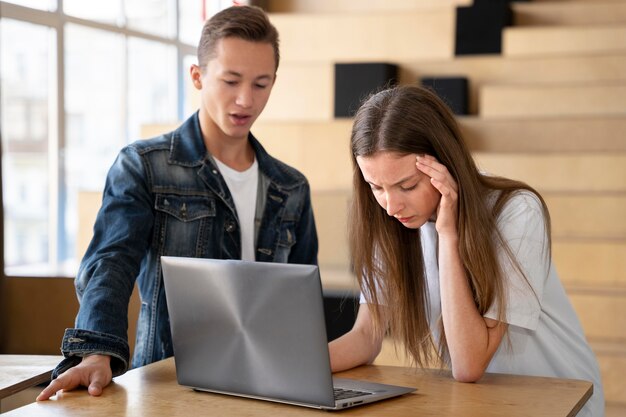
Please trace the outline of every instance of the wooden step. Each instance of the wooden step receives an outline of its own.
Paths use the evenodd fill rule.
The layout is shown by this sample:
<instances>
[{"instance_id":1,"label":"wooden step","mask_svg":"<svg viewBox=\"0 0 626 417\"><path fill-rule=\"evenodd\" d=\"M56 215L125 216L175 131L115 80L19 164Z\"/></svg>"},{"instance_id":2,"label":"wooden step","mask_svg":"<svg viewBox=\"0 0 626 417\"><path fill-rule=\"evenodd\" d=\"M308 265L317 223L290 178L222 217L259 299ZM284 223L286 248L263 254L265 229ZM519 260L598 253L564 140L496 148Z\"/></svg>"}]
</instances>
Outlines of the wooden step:
<instances>
[{"instance_id":1,"label":"wooden step","mask_svg":"<svg viewBox=\"0 0 626 417\"><path fill-rule=\"evenodd\" d=\"M470 56L451 59L396 61L400 66L400 81L404 84L411 84L426 76L463 76L469 79L469 112L476 115L479 110L479 92L485 84L561 84L565 83L575 86L592 82L626 82L626 54L614 54L594 56L561 56L504 58L500 56ZM329 121L333 119L334 111L334 61L307 62L281 62L277 75L277 80L265 110L258 121ZM370 60L375 61L378 57L371 55Z\"/></svg>"},{"instance_id":2,"label":"wooden step","mask_svg":"<svg viewBox=\"0 0 626 417\"><path fill-rule=\"evenodd\" d=\"M600 369L605 397L605 400L607 404L606 417L614 416L614 417L626 415L624 414L617 414L618 410L626 411L626 380L623 378L626 373L626 349L623 342L604 342L591 339L590 343L593 350L596 355Z\"/></svg>"},{"instance_id":3,"label":"wooden step","mask_svg":"<svg viewBox=\"0 0 626 417\"><path fill-rule=\"evenodd\" d=\"M626 194L608 195L603 194L597 195L555 194L543 193L552 218L552 234L554 238L597 239L612 239L622 242L626 240L626 198Z\"/></svg>"},{"instance_id":4,"label":"wooden step","mask_svg":"<svg viewBox=\"0 0 626 417\"><path fill-rule=\"evenodd\" d=\"M535 153L481 152L473 152L479 166L487 172L524 181L543 191L626 192L626 156L625 152L609 153L602 152L590 153L580 153L564 152L539 154ZM352 189L352 165L349 147L351 121L344 120L330 123L260 123L252 130L271 154L302 171L309 179L314 190ZM577 135L561 134L560 140L566 141ZM562 127L556 121L552 123L554 134ZM621 119L613 125L615 130L624 123ZM497 123L493 128L493 135L497 135ZM319 169L320 161L324 161L324 169ZM582 125L578 123L573 123L572 129ZM597 123L593 122L588 126L589 130ZM580 135L580 141L584 141L584 135ZM611 130L613 136L617 131ZM531 127L532 122L526 124ZM597 135L602 136L599 130ZM541 128L541 123L536 129Z\"/></svg>"},{"instance_id":5,"label":"wooden step","mask_svg":"<svg viewBox=\"0 0 626 417\"><path fill-rule=\"evenodd\" d=\"M313 62L281 63L277 73L277 78L268 102L258 121L309 121L332 120L334 116L334 64L330 62Z\"/></svg>"},{"instance_id":6,"label":"wooden step","mask_svg":"<svg viewBox=\"0 0 626 417\"><path fill-rule=\"evenodd\" d=\"M288 125L282 132L292 132L285 136L271 133L277 130L267 125L264 129L261 125L253 130L267 151L275 157L296 168L306 175L313 191L336 190L347 190L352 188L352 165L349 147L350 133L350 122L332 124L328 131L323 125L315 124ZM304 130L310 129L305 136L298 134ZM335 133L326 135L329 130ZM312 140L305 140L311 136Z\"/></svg>"},{"instance_id":7,"label":"wooden step","mask_svg":"<svg viewBox=\"0 0 626 417\"><path fill-rule=\"evenodd\" d=\"M561 279L565 286L574 287L594 288L602 290L610 288L626 288L626 242L607 239L592 240L560 238L556 237L553 241L552 250L553 260Z\"/></svg>"},{"instance_id":8,"label":"wooden step","mask_svg":"<svg viewBox=\"0 0 626 417\"><path fill-rule=\"evenodd\" d=\"M330 62L358 62L385 61L396 62L428 58L433 59L454 57L455 22L455 7L445 6L413 12L355 13L336 14L332 13L320 13L310 14L298 13L270 14L270 19L279 31L281 40L281 62L313 62L317 61Z\"/></svg>"},{"instance_id":9,"label":"wooden step","mask_svg":"<svg viewBox=\"0 0 626 417\"><path fill-rule=\"evenodd\" d=\"M622 401L619 403L607 402L605 410L605 417L622 417L626 415L626 402ZM621 400L624 396L623 393L624 389L623 387L618 396Z\"/></svg>"},{"instance_id":10,"label":"wooden step","mask_svg":"<svg viewBox=\"0 0 626 417\"><path fill-rule=\"evenodd\" d=\"M482 117L489 118L503 117L507 118L520 117L549 117L568 116L572 117L597 115L601 116L614 115L626 115L626 83L622 82L616 83L549 85L484 85L479 92L479 113Z\"/></svg>"},{"instance_id":11,"label":"wooden step","mask_svg":"<svg viewBox=\"0 0 626 417\"><path fill-rule=\"evenodd\" d=\"M568 4L573 3L586 2L595 3L599 1L605 2L606 1L610 1L618 3L622 2L620 3L626 2L626 0L533 0L533 2L542 3L553 3Z\"/></svg>"},{"instance_id":12,"label":"wooden step","mask_svg":"<svg viewBox=\"0 0 626 417\"><path fill-rule=\"evenodd\" d=\"M351 193L338 191L331 191L329 192L316 192L312 193L312 203L314 211L319 242L319 251L318 256L320 264L330 267L349 267L350 261L347 234L347 224L349 204Z\"/></svg>"},{"instance_id":13,"label":"wooden step","mask_svg":"<svg viewBox=\"0 0 626 417\"><path fill-rule=\"evenodd\" d=\"M626 195L561 194L545 193L544 197L551 215L554 261L561 278L570 286L608 288L626 288L626 255L626 219L623 215L626 211ZM348 208L351 192L347 189L343 191L315 191L311 194L320 244L319 258L321 263L330 266L348 267L350 258L347 241Z\"/></svg>"},{"instance_id":14,"label":"wooden step","mask_svg":"<svg viewBox=\"0 0 626 417\"><path fill-rule=\"evenodd\" d=\"M551 154L511 153L474 152L474 156L480 168L489 173L523 181L543 192L561 192L565 191L574 192L626 192L626 153L616 153L612 154L600 153L557 153Z\"/></svg>"},{"instance_id":15,"label":"wooden step","mask_svg":"<svg viewBox=\"0 0 626 417\"><path fill-rule=\"evenodd\" d=\"M348 266L336 266L323 264L320 260L319 266L322 285L324 289L343 291L350 291L356 294L360 293L359 292L358 284L355 276Z\"/></svg>"},{"instance_id":16,"label":"wooden step","mask_svg":"<svg viewBox=\"0 0 626 417\"><path fill-rule=\"evenodd\" d=\"M618 343L626 343L626 328L624 324L626 321L626 292L622 291L618 292L614 292L601 295L594 294L586 295L569 292L569 297L579 317L581 324L584 329L586 335L590 340L607 341Z\"/></svg>"},{"instance_id":17,"label":"wooden step","mask_svg":"<svg viewBox=\"0 0 626 417\"><path fill-rule=\"evenodd\" d=\"M574 118L533 118L487 119L476 117L460 117L459 121L462 131L470 149L477 152L494 152L498 153L515 152L525 153L534 152L590 152L594 153L611 152L626 152L626 116L586 116Z\"/></svg>"},{"instance_id":18,"label":"wooden step","mask_svg":"<svg viewBox=\"0 0 626 417\"><path fill-rule=\"evenodd\" d=\"M626 116L594 116L575 118L535 118L513 119L487 119L468 116L470 117L459 117L458 121L468 145L472 151L481 152L512 153L557 152L561 153L578 152L590 152L597 153L626 151L626 137L623 133L626 129ZM350 135L353 119L337 119L326 122L304 122L260 121L253 128L253 132L262 141L298 141L309 142L318 140L322 137L335 138L343 147L343 140ZM156 126L156 130L160 132L168 128ZM285 146L291 146L285 142Z\"/></svg>"},{"instance_id":19,"label":"wooden step","mask_svg":"<svg viewBox=\"0 0 626 417\"><path fill-rule=\"evenodd\" d=\"M473 0L395 0L391 2L387 0L365 0L367 1L342 0L267 0L267 10L271 13L319 13L374 12L383 12L398 11L409 12L418 11L426 9L439 8L443 6L453 7L457 6L470 5Z\"/></svg>"},{"instance_id":20,"label":"wooden step","mask_svg":"<svg viewBox=\"0 0 626 417\"><path fill-rule=\"evenodd\" d=\"M571 54L595 54L613 52L623 53L626 49L626 23L614 25L557 26L527 27L511 27L505 28L502 34L502 55L510 57L515 56Z\"/></svg>"},{"instance_id":21,"label":"wooden step","mask_svg":"<svg viewBox=\"0 0 626 417\"><path fill-rule=\"evenodd\" d=\"M590 152L597 153L626 151L626 116L594 116L575 118L558 118L488 119L470 116L457 118L468 145L472 151L504 153L519 152L523 153L546 152L568 153L573 152ZM293 141L315 142L323 138L334 138L343 147L345 139L350 137L353 119L335 119L330 121L258 121L253 128L253 132L262 142L280 140L284 146L291 147ZM342 150L349 152L348 148Z\"/></svg>"},{"instance_id":22,"label":"wooden step","mask_svg":"<svg viewBox=\"0 0 626 417\"><path fill-rule=\"evenodd\" d=\"M476 152L514 153L557 152L562 153L585 152L597 153L622 152L626 151L626 116L591 116L572 118L545 118L541 117L531 118L489 119L471 116L464 116L457 119L470 149ZM352 119L335 119L328 121L258 121L253 127L252 131L261 142L275 148L280 145L296 152L299 146L295 142L314 142L324 138L334 138L340 147L346 145L345 151L349 152L348 143L353 121ZM143 125L141 132L141 138L149 138L175 129L179 124Z\"/></svg>"},{"instance_id":23,"label":"wooden step","mask_svg":"<svg viewBox=\"0 0 626 417\"><path fill-rule=\"evenodd\" d=\"M591 2L583 1L553 2L512 2L511 6L513 13L513 26L539 26L562 25L596 25L603 24L607 25L616 24L622 24L626 23L626 2L606 1L599 0Z\"/></svg>"},{"instance_id":24,"label":"wooden step","mask_svg":"<svg viewBox=\"0 0 626 417\"><path fill-rule=\"evenodd\" d=\"M484 84L537 84L567 83L576 84L594 82L626 81L626 55L622 53L613 53L600 55L562 56L557 55L504 57L500 55L463 56L450 60L429 60L401 63L401 81L406 84L413 83L425 76L462 76L469 79L469 114L477 114L479 109L478 102L479 92Z\"/></svg>"}]
</instances>

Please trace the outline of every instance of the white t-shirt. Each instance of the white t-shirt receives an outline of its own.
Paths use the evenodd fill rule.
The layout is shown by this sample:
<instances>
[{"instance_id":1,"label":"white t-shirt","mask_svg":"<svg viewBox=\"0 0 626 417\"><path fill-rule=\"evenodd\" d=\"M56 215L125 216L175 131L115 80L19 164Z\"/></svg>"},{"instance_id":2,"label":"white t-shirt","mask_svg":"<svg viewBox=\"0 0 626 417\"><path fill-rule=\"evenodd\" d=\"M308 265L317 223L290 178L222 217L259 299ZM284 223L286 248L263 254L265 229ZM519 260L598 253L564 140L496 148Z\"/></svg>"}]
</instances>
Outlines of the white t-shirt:
<instances>
[{"instance_id":1,"label":"white t-shirt","mask_svg":"<svg viewBox=\"0 0 626 417\"><path fill-rule=\"evenodd\" d=\"M255 219L259 172L257 160L255 159L251 167L244 171L240 172L229 167L220 161L214 158L217 165L226 183L233 198L238 217L241 237L242 259L249 261L255 261Z\"/></svg>"},{"instance_id":2,"label":"white t-shirt","mask_svg":"<svg viewBox=\"0 0 626 417\"><path fill-rule=\"evenodd\" d=\"M500 231L525 273L528 283L510 264L503 252L500 258L505 270L507 303L504 321L509 324L508 331L509 344L505 336L486 370L486 372L580 379L593 382L595 392L577 416L604 416L604 397L599 368L595 357L587 342L576 314L564 290L551 260L546 258L546 230L540 202L534 194L526 191L519 191L504 206L497 222ZM421 241L429 292L430 308L429 317L433 334L438 337L437 320L441 313L437 251L438 238L434 223L429 222L420 228ZM484 316L497 320L497 306L493 306Z\"/></svg>"}]
</instances>

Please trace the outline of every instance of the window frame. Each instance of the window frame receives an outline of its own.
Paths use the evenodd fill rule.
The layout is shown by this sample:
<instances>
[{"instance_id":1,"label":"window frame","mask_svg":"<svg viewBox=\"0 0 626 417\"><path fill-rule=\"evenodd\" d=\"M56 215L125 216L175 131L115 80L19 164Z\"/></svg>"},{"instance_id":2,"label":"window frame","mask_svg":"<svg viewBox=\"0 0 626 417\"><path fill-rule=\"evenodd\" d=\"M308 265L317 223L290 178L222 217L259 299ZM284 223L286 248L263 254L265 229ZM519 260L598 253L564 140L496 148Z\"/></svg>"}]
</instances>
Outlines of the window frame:
<instances>
[{"instance_id":1,"label":"window frame","mask_svg":"<svg viewBox=\"0 0 626 417\"><path fill-rule=\"evenodd\" d=\"M64 192L65 177L63 156L66 145L65 104L65 28L68 23L100 30L124 36L127 42L129 38L136 38L176 47L176 83L177 93L176 114L177 120L182 120L185 114L185 87L184 78L187 72L183 66L185 57L196 54L196 47L180 41L180 9L179 0L173 0L175 4L175 30L172 38L165 37L128 28L125 21L117 25L99 22L67 15L63 11L63 0L57 0L57 7L55 11L46 11L0 1L2 12L0 17L43 26L54 29L56 38L54 55L56 60L55 64L56 80L51 80L49 107L50 126L48 130L48 159L49 167L48 171L50 200L47 208L50 221L48 232L49 234L48 267L41 271L16 272L8 269L4 262L4 234L3 232L0 258L4 276L21 277L73 277L77 271L63 266L64 262L60 258L60 249L64 243L64 202L60 197ZM2 210L0 230L4 231L4 204ZM126 67L124 83L128 83L128 59L124 66ZM0 204L3 201L0 195Z\"/></svg>"}]
</instances>

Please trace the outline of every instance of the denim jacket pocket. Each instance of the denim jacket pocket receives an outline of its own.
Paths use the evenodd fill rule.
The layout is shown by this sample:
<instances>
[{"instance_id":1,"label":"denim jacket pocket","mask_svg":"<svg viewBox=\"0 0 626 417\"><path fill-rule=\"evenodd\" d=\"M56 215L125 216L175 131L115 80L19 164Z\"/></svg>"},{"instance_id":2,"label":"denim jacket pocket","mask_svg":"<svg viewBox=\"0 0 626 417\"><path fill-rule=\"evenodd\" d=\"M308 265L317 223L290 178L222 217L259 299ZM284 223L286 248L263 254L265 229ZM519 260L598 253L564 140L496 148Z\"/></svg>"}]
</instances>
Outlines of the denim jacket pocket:
<instances>
[{"instance_id":1,"label":"denim jacket pocket","mask_svg":"<svg viewBox=\"0 0 626 417\"><path fill-rule=\"evenodd\" d=\"M157 215L155 227L154 244L158 249L158 253L165 255L199 257L204 255L208 248L216 214L216 203L214 199L206 195L193 195L157 194L155 204Z\"/></svg>"},{"instance_id":2,"label":"denim jacket pocket","mask_svg":"<svg viewBox=\"0 0 626 417\"><path fill-rule=\"evenodd\" d=\"M173 216L183 222L194 221L204 217L214 217L216 213L215 201L205 196L182 196L170 194L158 194L156 197L155 207L157 211L163 212Z\"/></svg>"}]
</instances>

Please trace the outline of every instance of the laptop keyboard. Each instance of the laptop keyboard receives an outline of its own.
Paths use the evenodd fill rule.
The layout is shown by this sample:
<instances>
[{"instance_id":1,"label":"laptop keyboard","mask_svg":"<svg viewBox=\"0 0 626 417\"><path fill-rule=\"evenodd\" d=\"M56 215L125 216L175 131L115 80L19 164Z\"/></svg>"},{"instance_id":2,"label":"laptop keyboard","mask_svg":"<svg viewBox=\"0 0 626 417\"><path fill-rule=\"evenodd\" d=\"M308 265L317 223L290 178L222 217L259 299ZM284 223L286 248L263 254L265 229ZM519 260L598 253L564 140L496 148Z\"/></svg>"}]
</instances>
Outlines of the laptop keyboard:
<instances>
[{"instance_id":1,"label":"laptop keyboard","mask_svg":"<svg viewBox=\"0 0 626 417\"><path fill-rule=\"evenodd\" d=\"M357 397L367 395L371 395L372 393L370 392L353 390L338 388L334 388L334 394L335 400L340 400Z\"/></svg>"}]
</instances>

